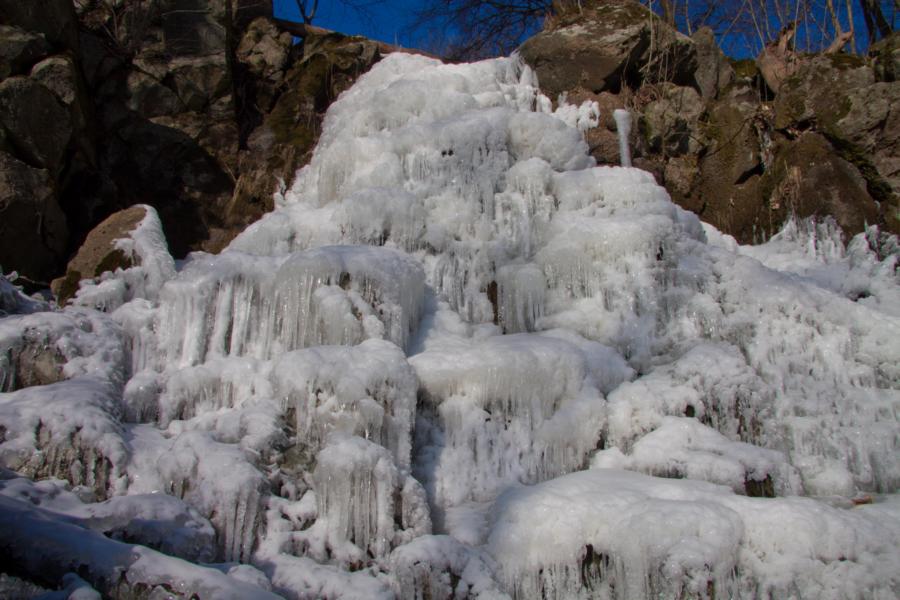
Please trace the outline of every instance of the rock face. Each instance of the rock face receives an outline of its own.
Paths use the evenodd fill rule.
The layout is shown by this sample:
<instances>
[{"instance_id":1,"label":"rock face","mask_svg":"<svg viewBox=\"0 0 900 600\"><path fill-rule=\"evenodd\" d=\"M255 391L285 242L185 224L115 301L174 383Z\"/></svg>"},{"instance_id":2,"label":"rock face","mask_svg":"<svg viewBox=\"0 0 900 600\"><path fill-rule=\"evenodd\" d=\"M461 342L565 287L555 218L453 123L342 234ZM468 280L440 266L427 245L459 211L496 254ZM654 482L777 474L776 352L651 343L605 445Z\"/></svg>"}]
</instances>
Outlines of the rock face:
<instances>
[{"instance_id":1,"label":"rock face","mask_svg":"<svg viewBox=\"0 0 900 600\"><path fill-rule=\"evenodd\" d=\"M730 62L716 46L711 30L698 30L691 39L678 34L634 1L592 0L564 10L519 49L524 59L536 70L543 92L555 100L563 93L569 102L597 101L601 109L601 126L585 133L593 154L600 164L619 164L614 124L607 118L614 108L629 108L639 124L631 131L635 165L652 172L676 202L744 243L760 241L777 231L787 216L832 215L847 233L857 233L867 224L877 224L888 231L900 232L900 157L900 84L896 81L898 46L896 34L873 46L870 59L845 54L798 57L778 81L776 94L753 61Z\"/></svg>"},{"instance_id":2,"label":"rock face","mask_svg":"<svg viewBox=\"0 0 900 600\"><path fill-rule=\"evenodd\" d=\"M624 86L632 86L639 81L671 81L681 84L689 83L696 68L697 55L694 42L664 25L645 8L636 2L621 2L614 0L593 0L561 9L544 30L524 43L520 49L522 57L536 70L543 90L552 98L579 87L597 93L604 91L618 92Z\"/></svg>"},{"instance_id":3,"label":"rock face","mask_svg":"<svg viewBox=\"0 0 900 600\"><path fill-rule=\"evenodd\" d=\"M5 270L19 269L28 275L50 273L64 256L68 234L65 217L57 203L52 178L47 170L33 167L0 150L0 241L0 265Z\"/></svg>"},{"instance_id":4,"label":"rock face","mask_svg":"<svg viewBox=\"0 0 900 600\"><path fill-rule=\"evenodd\" d=\"M0 264L34 281L45 282L61 274L67 261L95 225L111 214L141 202L156 208L175 256L194 250L218 251L245 226L271 209L278 176L288 181L307 158L316 141L324 108L381 56L378 45L361 38L311 33L295 47L291 35L280 30L273 21L271 0L152 0L148 1L52 0L45 2L0 1L0 179L3 183L3 232L16 230L0 240Z\"/></svg>"},{"instance_id":5,"label":"rock face","mask_svg":"<svg viewBox=\"0 0 900 600\"><path fill-rule=\"evenodd\" d=\"M104 272L134 266L135 257L126 253L115 244L117 240L127 238L144 219L147 212L143 206L138 205L115 213L106 219L91 231L73 259L68 264L65 276L54 280L50 286L60 305L64 305L76 292L81 279L100 276Z\"/></svg>"}]
</instances>

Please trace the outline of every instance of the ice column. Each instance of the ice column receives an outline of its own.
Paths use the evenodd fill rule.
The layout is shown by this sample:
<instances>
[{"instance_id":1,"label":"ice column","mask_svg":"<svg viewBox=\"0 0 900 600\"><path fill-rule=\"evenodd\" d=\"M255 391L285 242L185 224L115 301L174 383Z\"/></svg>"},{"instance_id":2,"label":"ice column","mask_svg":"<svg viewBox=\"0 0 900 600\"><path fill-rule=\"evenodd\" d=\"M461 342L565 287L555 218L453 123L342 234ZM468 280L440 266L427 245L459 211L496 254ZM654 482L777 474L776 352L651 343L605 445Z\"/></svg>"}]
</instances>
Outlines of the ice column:
<instances>
[{"instance_id":1,"label":"ice column","mask_svg":"<svg viewBox=\"0 0 900 600\"><path fill-rule=\"evenodd\" d=\"M632 167L630 150L628 140L630 134L632 123L632 118L630 112L624 109L616 109L613 114L616 123L619 141L621 165L622 167Z\"/></svg>"}]
</instances>

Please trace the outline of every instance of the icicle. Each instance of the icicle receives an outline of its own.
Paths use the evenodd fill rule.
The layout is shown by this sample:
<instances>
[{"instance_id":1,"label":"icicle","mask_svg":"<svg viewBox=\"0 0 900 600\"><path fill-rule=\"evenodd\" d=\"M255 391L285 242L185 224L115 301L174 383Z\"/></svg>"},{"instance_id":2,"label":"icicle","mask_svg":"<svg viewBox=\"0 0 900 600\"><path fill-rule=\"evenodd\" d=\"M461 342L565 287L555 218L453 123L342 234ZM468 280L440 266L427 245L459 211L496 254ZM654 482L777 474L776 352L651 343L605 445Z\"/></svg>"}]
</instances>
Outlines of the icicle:
<instances>
[{"instance_id":1,"label":"icicle","mask_svg":"<svg viewBox=\"0 0 900 600\"><path fill-rule=\"evenodd\" d=\"M629 145L629 139L632 123L631 113L623 109L616 109L613 114L617 126L620 154L621 166L626 167L632 167L631 156Z\"/></svg>"}]
</instances>

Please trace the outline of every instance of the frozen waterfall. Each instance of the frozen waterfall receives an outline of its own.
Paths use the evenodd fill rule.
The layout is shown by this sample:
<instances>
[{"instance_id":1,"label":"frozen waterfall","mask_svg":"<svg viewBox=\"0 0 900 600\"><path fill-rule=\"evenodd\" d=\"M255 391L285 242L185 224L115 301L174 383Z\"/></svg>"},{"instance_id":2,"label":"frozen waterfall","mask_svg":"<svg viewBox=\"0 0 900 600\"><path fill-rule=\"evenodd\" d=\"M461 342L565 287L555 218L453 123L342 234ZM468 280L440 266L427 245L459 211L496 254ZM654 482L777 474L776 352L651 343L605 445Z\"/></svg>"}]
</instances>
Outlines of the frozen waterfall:
<instances>
[{"instance_id":1,"label":"frozen waterfall","mask_svg":"<svg viewBox=\"0 0 900 600\"><path fill-rule=\"evenodd\" d=\"M900 290L898 240L873 228L847 242L829 222L791 222L767 244L744 248L672 203L650 174L629 167L630 114L617 112L623 167L596 166L581 133L599 122L597 103L557 106L540 95L534 73L515 57L451 66L420 56L386 56L329 108L315 154L265 217L249 227L220 255L194 253L174 267L153 209L141 226L140 264L81 291L77 306L50 312L0 280L4 315L0 324L0 521L15 534L15 546L0 545L20 576L110 595L180 593L185 597L386 598L884 598L900 596Z\"/></svg>"}]
</instances>

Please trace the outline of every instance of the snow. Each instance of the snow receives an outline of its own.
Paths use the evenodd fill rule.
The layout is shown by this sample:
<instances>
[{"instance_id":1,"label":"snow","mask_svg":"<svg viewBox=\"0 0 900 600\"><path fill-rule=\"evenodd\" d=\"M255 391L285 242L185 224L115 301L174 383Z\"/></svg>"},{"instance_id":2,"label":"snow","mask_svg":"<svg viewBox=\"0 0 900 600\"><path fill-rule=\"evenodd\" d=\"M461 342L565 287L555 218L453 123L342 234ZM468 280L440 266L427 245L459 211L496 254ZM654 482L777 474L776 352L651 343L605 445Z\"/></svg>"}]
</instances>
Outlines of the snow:
<instances>
[{"instance_id":1,"label":"snow","mask_svg":"<svg viewBox=\"0 0 900 600\"><path fill-rule=\"evenodd\" d=\"M582 135L600 119L596 103L553 105L539 93L535 74L516 57L449 66L421 56L389 55L330 106L313 158L276 197L275 210L243 232L219 255L193 253L175 267L154 212L119 246L140 259L137 266L82 286L76 305L55 311L0 281L0 513L20 581L0 578L0 586L39 585L55 594L91 597L167 585L202 597L394 598L896 597L900 592L900 435L900 288L897 239L873 228L847 241L831 221L791 221L765 245L743 246L674 205L650 174L629 167L595 166ZM628 113L615 115L623 143L630 125Z\"/></svg>"}]
</instances>

